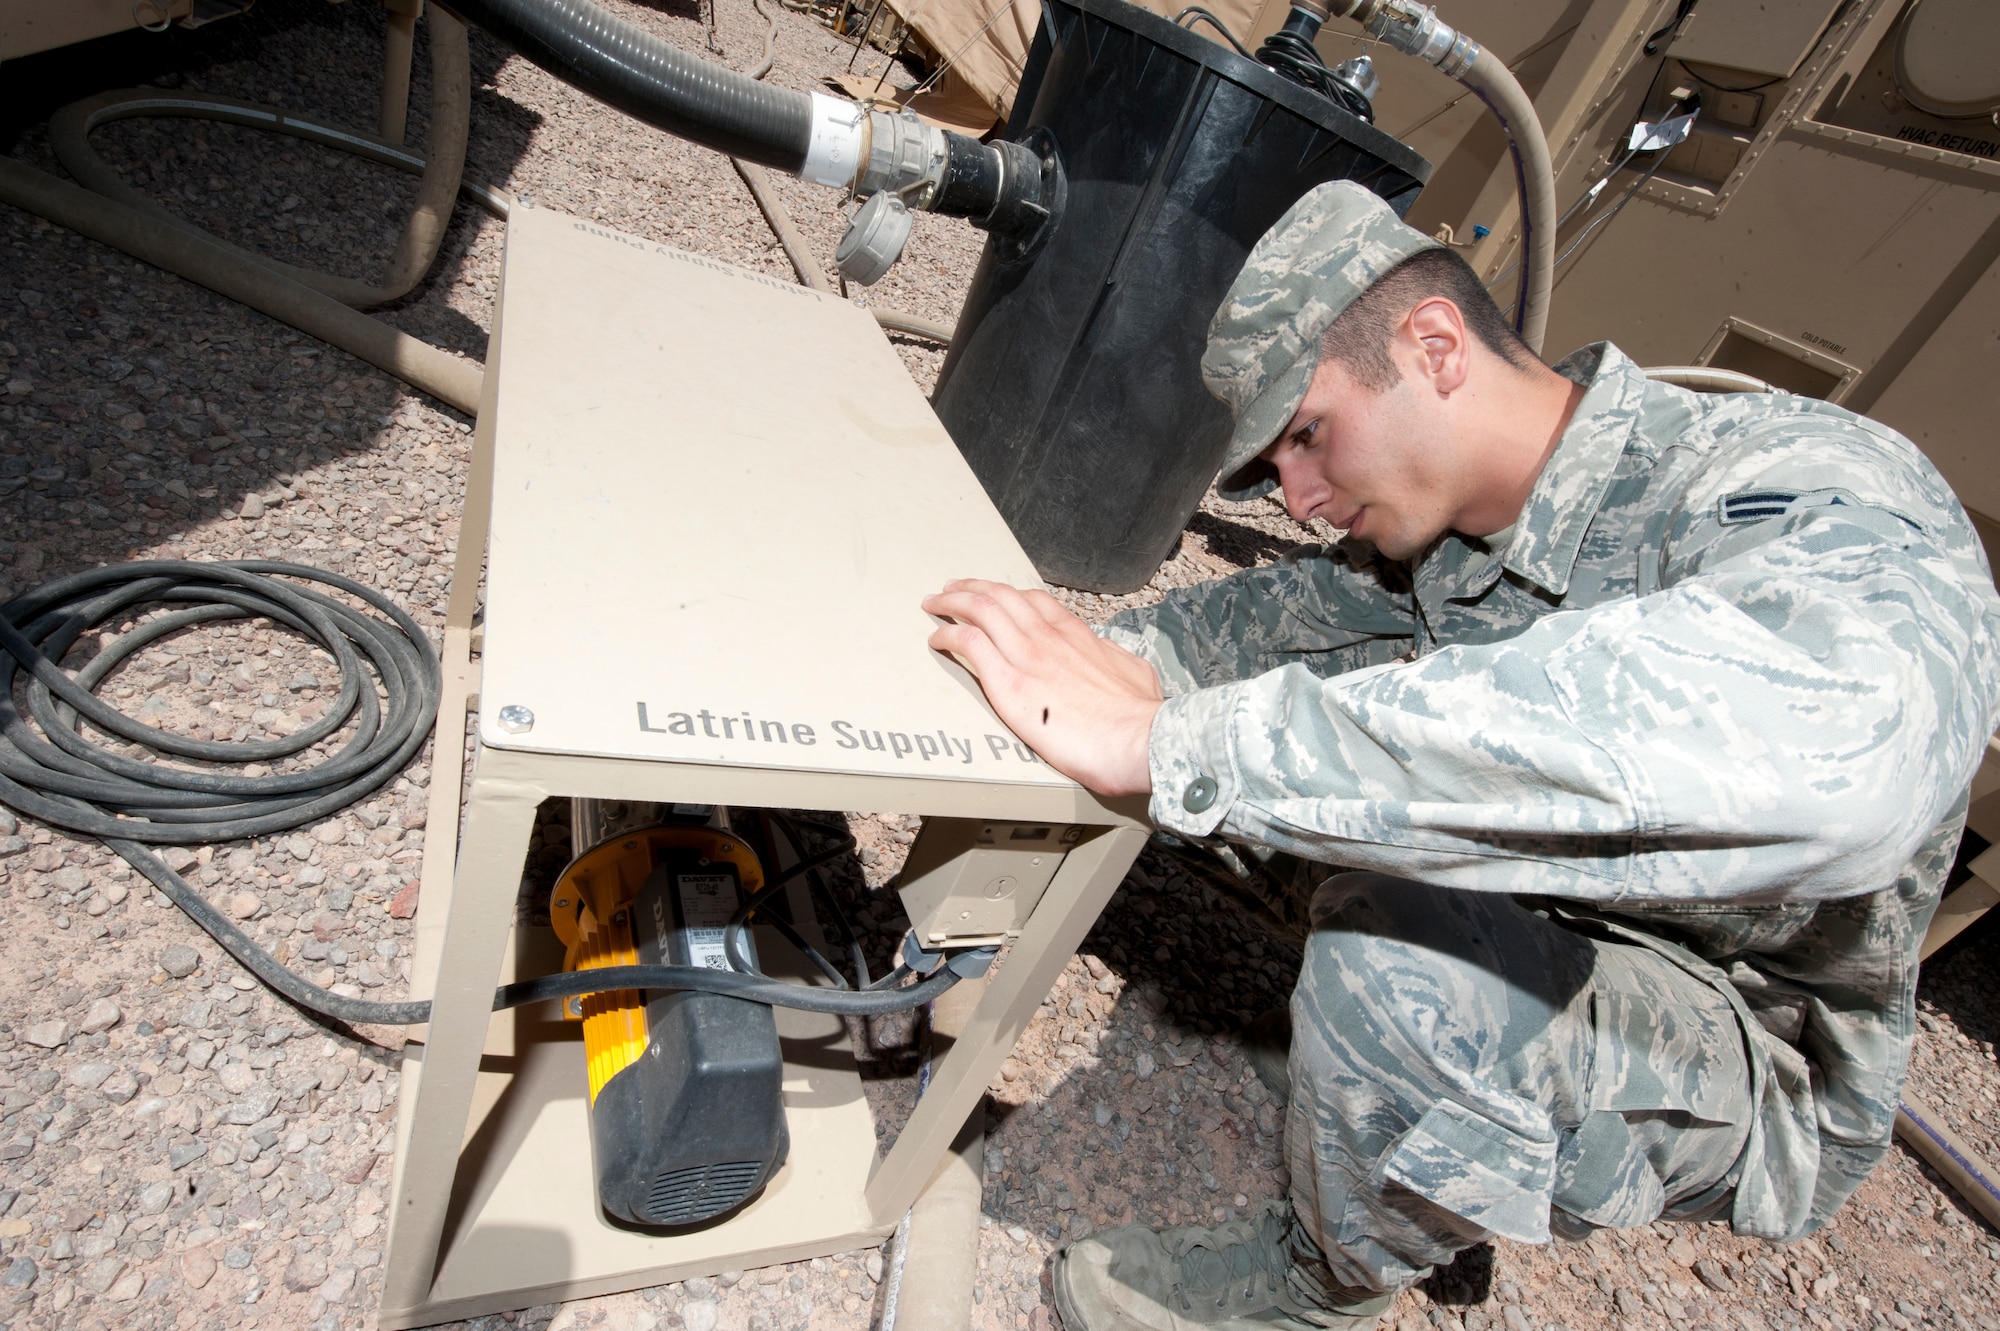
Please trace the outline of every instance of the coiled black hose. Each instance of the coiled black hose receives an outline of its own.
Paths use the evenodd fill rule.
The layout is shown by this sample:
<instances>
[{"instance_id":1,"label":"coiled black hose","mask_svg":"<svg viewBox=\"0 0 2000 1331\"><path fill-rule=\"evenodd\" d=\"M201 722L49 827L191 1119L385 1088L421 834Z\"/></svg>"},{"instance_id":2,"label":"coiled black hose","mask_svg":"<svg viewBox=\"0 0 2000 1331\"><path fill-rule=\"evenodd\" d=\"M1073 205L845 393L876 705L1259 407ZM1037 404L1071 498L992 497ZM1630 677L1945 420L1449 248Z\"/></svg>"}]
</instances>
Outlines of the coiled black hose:
<instances>
[{"instance_id":1,"label":"coiled black hose","mask_svg":"<svg viewBox=\"0 0 2000 1331\"><path fill-rule=\"evenodd\" d=\"M1327 67L1309 38L1286 28L1271 33L1257 51L1254 59L1290 80L1333 100L1344 109L1372 124L1374 116L1373 107L1369 99L1340 79Z\"/></svg>"},{"instance_id":2,"label":"coiled black hose","mask_svg":"<svg viewBox=\"0 0 2000 1331\"><path fill-rule=\"evenodd\" d=\"M805 164L811 140L811 101L807 94L773 86L688 54L585 0L448 0L443 6L464 20L481 27L563 81L625 113L682 138L734 157L797 175Z\"/></svg>"},{"instance_id":3,"label":"coiled black hose","mask_svg":"<svg viewBox=\"0 0 2000 1331\"><path fill-rule=\"evenodd\" d=\"M430 1020L427 1000L381 1002L335 995L284 967L148 848L153 845L230 841L306 826L365 797L395 777L422 746L435 721L440 691L437 657L419 624L388 599L360 583L324 570L275 561L142 561L59 577L0 606L0 803L68 832L99 838L194 920L245 968L292 1003L341 1022L406 1026ZM320 720L285 738L238 743L179 736L136 721L95 698L93 689L134 651L195 624L258 617L287 625L334 657L341 687ZM494 1009L622 988L697 989L814 1011L871 1016L928 1002L958 978L948 969L912 986L843 992L693 967L633 966L561 974L507 986L495 992ZM109 643L72 678L57 664L81 637L150 605L176 607L140 620ZM284 762L338 733L351 722L355 731L332 755L300 771L252 775L217 770L215 765ZM85 737L84 722L103 734L205 767L170 766L129 756ZM387 617L380 619L312 587L315 583L347 593Z\"/></svg>"}]
</instances>

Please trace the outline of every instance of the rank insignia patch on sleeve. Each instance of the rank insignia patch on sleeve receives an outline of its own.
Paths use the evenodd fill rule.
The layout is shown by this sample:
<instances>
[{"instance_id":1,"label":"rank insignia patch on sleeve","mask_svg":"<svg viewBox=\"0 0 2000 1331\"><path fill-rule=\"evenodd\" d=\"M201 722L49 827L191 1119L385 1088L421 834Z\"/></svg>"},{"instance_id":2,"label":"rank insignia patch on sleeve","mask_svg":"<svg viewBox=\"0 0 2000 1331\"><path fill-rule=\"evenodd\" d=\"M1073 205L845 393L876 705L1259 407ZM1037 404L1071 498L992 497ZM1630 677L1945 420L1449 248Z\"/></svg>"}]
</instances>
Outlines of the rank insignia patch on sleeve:
<instances>
[{"instance_id":1,"label":"rank insignia patch on sleeve","mask_svg":"<svg viewBox=\"0 0 2000 1331\"><path fill-rule=\"evenodd\" d=\"M1882 505L1865 503L1850 491L1835 488L1804 492L1770 487L1742 491L1723 497L1719 503L1719 519L1725 525L1746 523L1790 516L1807 509L1822 507L1871 507L1891 514L1919 532L1924 532L1923 526L1908 515Z\"/></svg>"}]
</instances>

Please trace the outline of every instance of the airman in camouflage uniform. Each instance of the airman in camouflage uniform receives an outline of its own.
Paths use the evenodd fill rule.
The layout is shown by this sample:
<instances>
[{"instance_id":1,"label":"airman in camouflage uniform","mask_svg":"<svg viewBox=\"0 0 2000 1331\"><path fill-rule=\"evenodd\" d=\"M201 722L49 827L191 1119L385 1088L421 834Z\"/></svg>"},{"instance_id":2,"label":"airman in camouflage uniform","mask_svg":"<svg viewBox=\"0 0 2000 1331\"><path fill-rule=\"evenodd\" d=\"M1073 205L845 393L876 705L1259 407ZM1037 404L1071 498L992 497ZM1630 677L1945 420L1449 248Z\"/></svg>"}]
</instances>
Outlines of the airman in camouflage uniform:
<instances>
[{"instance_id":1,"label":"airman in camouflage uniform","mask_svg":"<svg viewBox=\"0 0 2000 1331\"><path fill-rule=\"evenodd\" d=\"M1156 667L1166 696L1151 729L1152 818L1185 838L1226 837L1346 869L1319 888L1293 1014L1287 1141L1292 1200L1229 1231L1170 1231L1144 1254L1114 1234L1072 1246L1057 1277L1067 1312L1127 1324L1364 1324L1380 1300L1491 1233L1527 1242L1671 1217L1729 1219L1738 1233L1790 1240L1821 1226L1886 1153L1910 1042L1919 945L1960 839L1970 778L1995 727L1999 600L1968 517L1930 463L1902 436L1837 407L1783 393L1699 395L1652 380L1614 347L1600 343L1554 367L1584 391L1514 526L1482 539L1447 533L1413 561L1390 561L1357 542L1301 548L1278 562L1118 615L1103 632ZM1255 494L1245 471L1299 409L1325 328L1374 280L1432 244L1355 186L1334 184L1310 193L1259 244L1215 320L1203 372L1238 420L1222 486ZM1253 1248L1291 1261L1290 1294L1191 1305L1186 1291L1258 1267Z\"/></svg>"}]
</instances>

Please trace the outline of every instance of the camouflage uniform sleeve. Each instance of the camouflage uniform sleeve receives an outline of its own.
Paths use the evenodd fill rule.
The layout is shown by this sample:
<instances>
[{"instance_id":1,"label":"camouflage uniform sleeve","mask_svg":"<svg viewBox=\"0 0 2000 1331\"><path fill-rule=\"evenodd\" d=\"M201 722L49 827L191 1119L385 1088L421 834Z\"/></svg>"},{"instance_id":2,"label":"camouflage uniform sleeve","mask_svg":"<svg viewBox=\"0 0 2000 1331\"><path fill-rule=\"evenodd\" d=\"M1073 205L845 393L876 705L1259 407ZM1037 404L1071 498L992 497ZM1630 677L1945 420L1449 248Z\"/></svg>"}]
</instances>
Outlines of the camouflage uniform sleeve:
<instances>
[{"instance_id":1,"label":"camouflage uniform sleeve","mask_svg":"<svg viewBox=\"0 0 2000 1331\"><path fill-rule=\"evenodd\" d=\"M1168 697L1255 676L1294 661L1315 675L1329 675L1359 665L1386 662L1409 647L1415 618L1406 569L1339 546L1305 545L1285 554L1277 563L1192 588L1176 590L1152 606L1119 612L1099 630L1101 635L1141 656L1155 667Z\"/></svg>"},{"instance_id":2,"label":"camouflage uniform sleeve","mask_svg":"<svg viewBox=\"0 0 2000 1331\"><path fill-rule=\"evenodd\" d=\"M1904 440L1831 421L1802 433L1795 419L1786 439L1750 439L1718 453L1684 489L1651 593L1546 616L1515 637L1322 680L1298 665L1168 700L1152 728L1153 818L1186 836L1220 833L1348 867L1376 869L1444 886L1612 901L1839 898L1889 884L1967 785L1995 721L1997 597L1965 515L1940 479ZM1726 499L1749 491L1805 492L1833 483L1853 502L1793 504L1775 515L1728 523Z\"/></svg>"}]
</instances>

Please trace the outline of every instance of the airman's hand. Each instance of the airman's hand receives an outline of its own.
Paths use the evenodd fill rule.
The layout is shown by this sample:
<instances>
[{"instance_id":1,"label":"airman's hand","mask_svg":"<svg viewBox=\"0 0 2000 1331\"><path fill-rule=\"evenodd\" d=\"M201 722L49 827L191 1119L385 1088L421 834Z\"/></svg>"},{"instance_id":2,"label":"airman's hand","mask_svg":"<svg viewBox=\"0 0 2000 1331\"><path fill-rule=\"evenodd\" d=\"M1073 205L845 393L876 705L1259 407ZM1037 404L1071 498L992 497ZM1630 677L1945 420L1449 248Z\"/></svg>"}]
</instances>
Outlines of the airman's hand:
<instances>
[{"instance_id":1,"label":"airman's hand","mask_svg":"<svg viewBox=\"0 0 2000 1331\"><path fill-rule=\"evenodd\" d=\"M1163 698L1156 671L1139 657L1094 635L1089 627L1044 591L1019 589L983 579L954 580L922 603L926 612L949 620L928 638L932 648L951 654L977 677L997 715L1049 764L1096 793L1109 797L1149 792L1148 744L1152 722Z\"/></svg>"}]
</instances>

